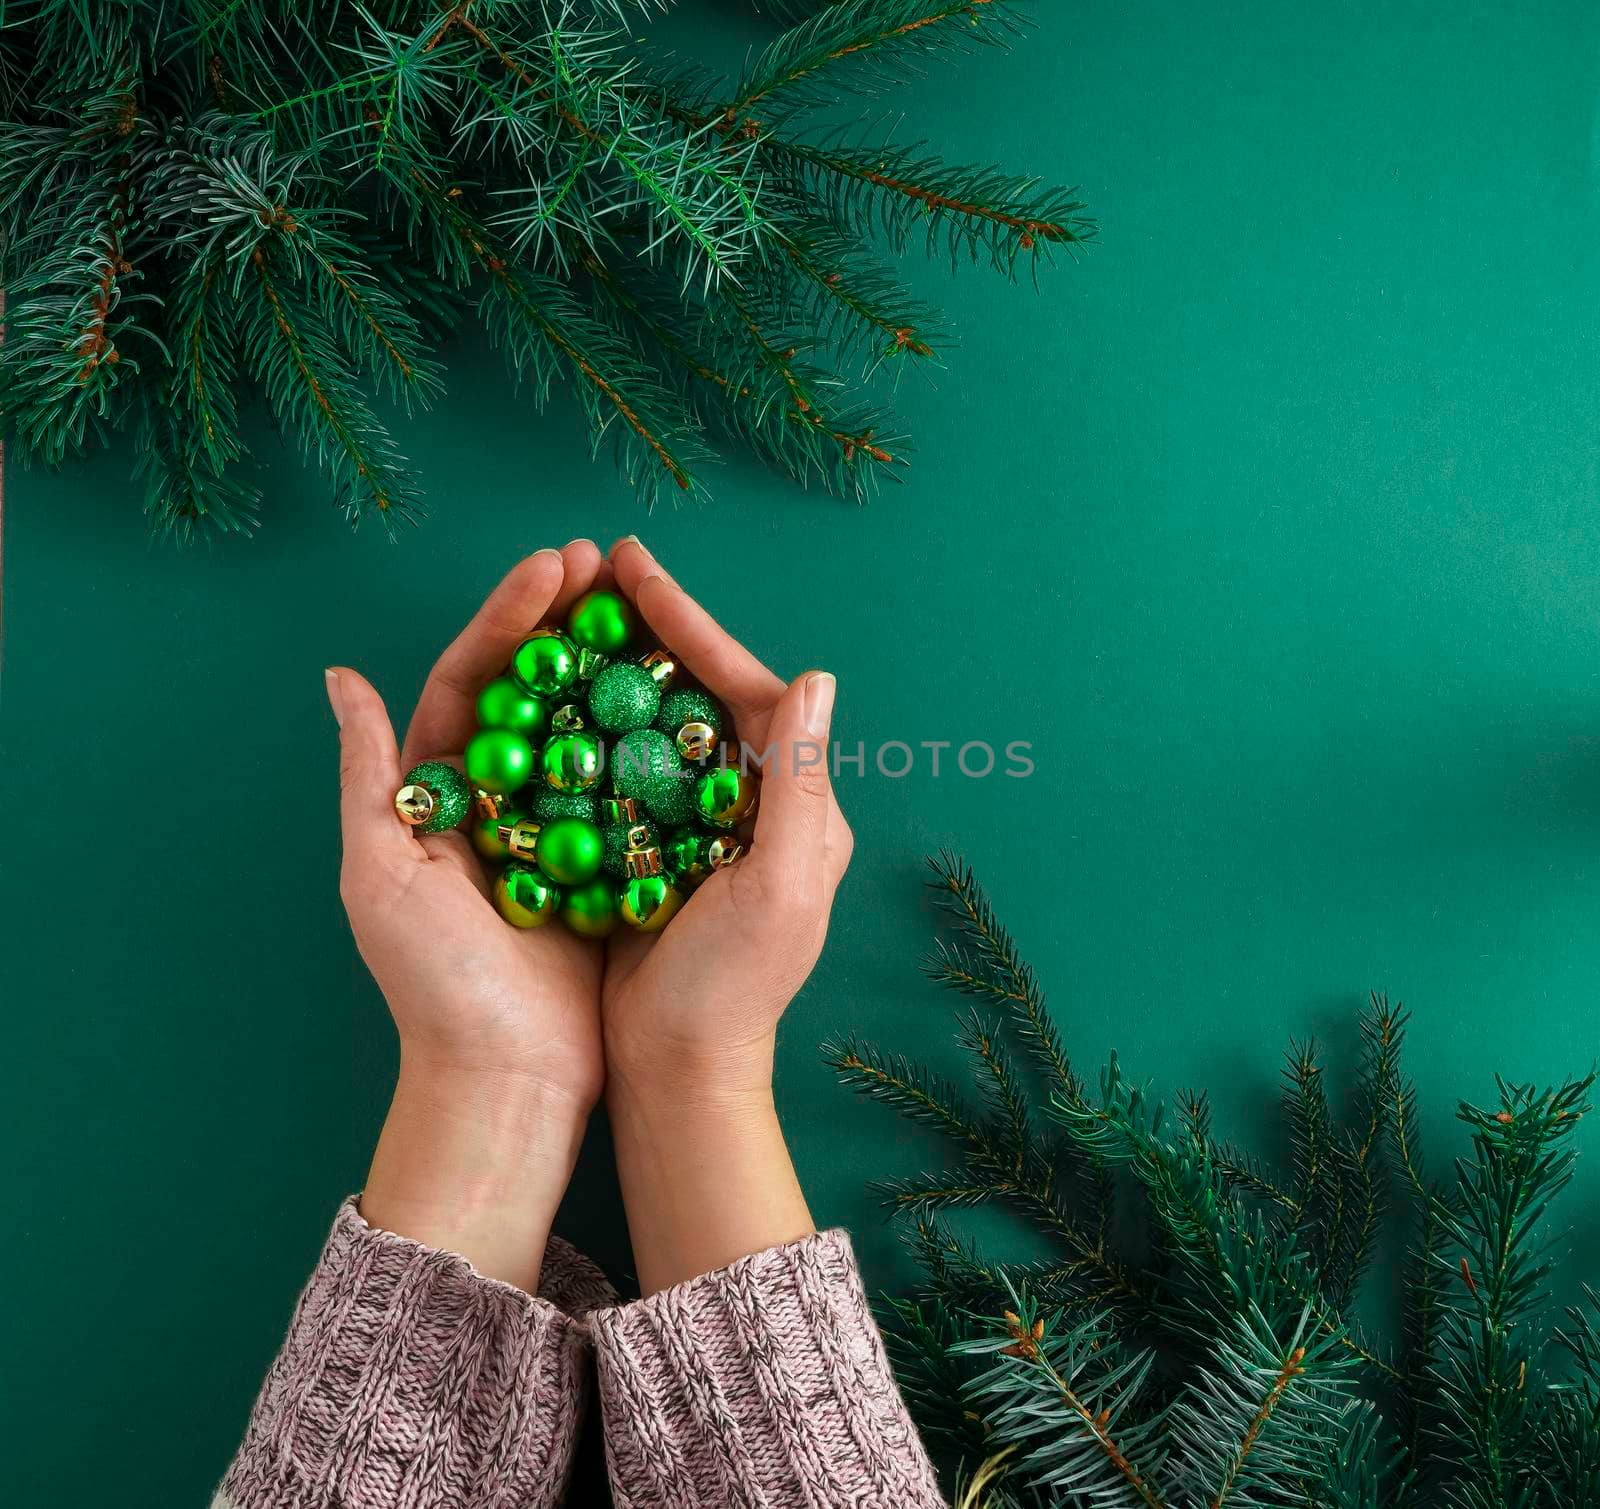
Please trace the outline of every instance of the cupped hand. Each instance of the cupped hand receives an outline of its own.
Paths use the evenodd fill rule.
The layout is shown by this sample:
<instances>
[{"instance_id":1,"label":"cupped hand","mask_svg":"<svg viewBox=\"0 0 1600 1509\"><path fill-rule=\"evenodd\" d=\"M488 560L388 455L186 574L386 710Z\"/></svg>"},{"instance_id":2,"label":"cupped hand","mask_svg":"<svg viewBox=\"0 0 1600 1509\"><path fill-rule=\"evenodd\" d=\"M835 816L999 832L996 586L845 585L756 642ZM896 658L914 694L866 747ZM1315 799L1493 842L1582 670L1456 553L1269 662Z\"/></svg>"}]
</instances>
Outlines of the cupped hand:
<instances>
[{"instance_id":1,"label":"cupped hand","mask_svg":"<svg viewBox=\"0 0 1600 1509\"><path fill-rule=\"evenodd\" d=\"M740 860L712 874L657 936L619 930L608 942L601 1004L610 1082L641 1093L659 1083L695 1095L770 1091L774 1034L780 1017L815 965L825 938L834 894L852 855L853 837L832 792L829 770L834 678L822 672L807 672L788 686L731 637L667 575L643 546L631 538L614 545L610 558L617 588L632 600L655 637L724 705L736 725L722 734L766 753L752 847Z\"/></svg>"},{"instance_id":2,"label":"cupped hand","mask_svg":"<svg viewBox=\"0 0 1600 1509\"><path fill-rule=\"evenodd\" d=\"M445 1073L528 1083L548 1102L568 1104L585 1116L604 1086L604 1063L597 1007L603 956L593 943L557 925L526 931L506 925L492 904L489 877L462 830L420 837L397 819L392 802L404 771L427 758L455 762L476 727L475 701L483 685L501 672L531 628L564 615L574 599L611 575L591 541L575 541L562 551L541 550L514 567L430 672L401 750L377 690L352 669L336 668L328 672L329 695L341 728L341 776L344 849L341 891L358 947L389 1006L401 1039L402 1058Z\"/></svg>"}]
</instances>

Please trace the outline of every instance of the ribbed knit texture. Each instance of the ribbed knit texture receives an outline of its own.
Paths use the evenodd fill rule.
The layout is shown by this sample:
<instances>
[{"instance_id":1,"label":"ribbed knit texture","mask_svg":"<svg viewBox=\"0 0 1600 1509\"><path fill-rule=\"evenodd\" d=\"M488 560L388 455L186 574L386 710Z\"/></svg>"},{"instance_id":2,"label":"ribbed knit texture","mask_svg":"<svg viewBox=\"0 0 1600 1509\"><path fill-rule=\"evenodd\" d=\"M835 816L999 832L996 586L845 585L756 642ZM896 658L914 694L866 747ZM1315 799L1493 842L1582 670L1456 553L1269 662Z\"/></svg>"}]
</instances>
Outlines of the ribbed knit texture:
<instances>
[{"instance_id":1,"label":"ribbed knit texture","mask_svg":"<svg viewBox=\"0 0 1600 1509\"><path fill-rule=\"evenodd\" d=\"M542 1509L560 1504L584 1401L587 1344L582 1314L613 1296L597 1268L554 1239L546 1253L540 1299L477 1273L464 1259L368 1226L351 1200L342 1208L251 1415L246 1437L216 1496L215 1509Z\"/></svg>"},{"instance_id":2,"label":"ribbed knit texture","mask_svg":"<svg viewBox=\"0 0 1600 1509\"><path fill-rule=\"evenodd\" d=\"M932 1469L898 1394L845 1232L831 1231L767 1251L639 1302L591 1314L612 1487L620 1509L942 1509Z\"/></svg>"}]
</instances>

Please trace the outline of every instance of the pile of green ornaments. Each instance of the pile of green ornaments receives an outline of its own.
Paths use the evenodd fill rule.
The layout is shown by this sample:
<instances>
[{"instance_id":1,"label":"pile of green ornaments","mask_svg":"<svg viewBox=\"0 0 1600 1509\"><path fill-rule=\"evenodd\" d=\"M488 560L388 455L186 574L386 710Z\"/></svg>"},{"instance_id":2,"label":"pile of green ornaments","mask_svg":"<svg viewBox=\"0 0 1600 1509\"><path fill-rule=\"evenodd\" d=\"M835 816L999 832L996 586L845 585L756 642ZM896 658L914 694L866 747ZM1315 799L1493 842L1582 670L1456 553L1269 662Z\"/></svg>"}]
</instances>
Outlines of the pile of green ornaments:
<instances>
[{"instance_id":1,"label":"pile of green ornaments","mask_svg":"<svg viewBox=\"0 0 1600 1509\"><path fill-rule=\"evenodd\" d=\"M735 831L752 816L758 789L753 774L720 760L725 720L716 701L699 688L678 685L678 667L661 649L628 659L636 628L632 607L616 593L594 590L575 603L565 629L538 628L518 648L506 673L485 686L476 704L480 728L463 751L464 774L445 762L429 761L409 771L394 801L398 815L420 833L439 833L467 822L475 849L500 868L492 891L497 910L513 926L534 929L557 917L576 933L599 939L622 923L650 933L664 928L697 884L744 852Z\"/></svg>"}]
</instances>

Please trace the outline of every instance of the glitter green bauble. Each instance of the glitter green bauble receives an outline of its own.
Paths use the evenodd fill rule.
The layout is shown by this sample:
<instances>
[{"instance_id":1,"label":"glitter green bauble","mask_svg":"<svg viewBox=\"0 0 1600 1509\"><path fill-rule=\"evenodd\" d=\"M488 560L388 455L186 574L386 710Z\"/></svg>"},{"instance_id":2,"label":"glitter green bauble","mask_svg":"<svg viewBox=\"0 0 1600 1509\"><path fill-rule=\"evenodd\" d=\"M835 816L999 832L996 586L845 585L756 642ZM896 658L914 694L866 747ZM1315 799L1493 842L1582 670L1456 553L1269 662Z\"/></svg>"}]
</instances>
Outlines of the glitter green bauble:
<instances>
[{"instance_id":1,"label":"glitter green bauble","mask_svg":"<svg viewBox=\"0 0 1600 1509\"><path fill-rule=\"evenodd\" d=\"M732 828L747 818L755 806L757 788L754 776L735 767L719 767L708 772L700 778L696 787L695 798L700 819L718 829Z\"/></svg>"},{"instance_id":2,"label":"glitter green bauble","mask_svg":"<svg viewBox=\"0 0 1600 1509\"><path fill-rule=\"evenodd\" d=\"M466 817L472 801L472 789L468 779L452 766L440 761L426 761L412 768L404 777L404 787L424 787L433 798L432 812L420 824L407 819L418 834L435 834L456 827Z\"/></svg>"},{"instance_id":3,"label":"glitter green bauble","mask_svg":"<svg viewBox=\"0 0 1600 1509\"><path fill-rule=\"evenodd\" d=\"M643 800L651 815L663 824L675 826L687 823L697 816L695 781L688 772L680 772L650 779Z\"/></svg>"},{"instance_id":4,"label":"glitter green bauble","mask_svg":"<svg viewBox=\"0 0 1600 1509\"><path fill-rule=\"evenodd\" d=\"M573 606L567 624L569 637L579 649L590 649L605 655L615 655L625 647L633 632L635 621L633 609L626 599L616 593L604 590L595 590L584 595Z\"/></svg>"},{"instance_id":5,"label":"glitter green bauble","mask_svg":"<svg viewBox=\"0 0 1600 1509\"><path fill-rule=\"evenodd\" d=\"M608 665L596 675L590 688L589 703L592 716L602 729L615 733L647 728L660 710L660 689L648 671L639 665L625 661Z\"/></svg>"},{"instance_id":6,"label":"glitter green bauble","mask_svg":"<svg viewBox=\"0 0 1600 1509\"><path fill-rule=\"evenodd\" d=\"M477 718L481 727L509 729L526 735L543 731L548 717L548 709L543 701L529 692L512 676L502 676L488 683L480 694L477 703Z\"/></svg>"},{"instance_id":7,"label":"glitter green bauble","mask_svg":"<svg viewBox=\"0 0 1600 1509\"><path fill-rule=\"evenodd\" d=\"M522 734L508 729L483 729L468 741L463 757L467 778L473 785L491 793L502 794L516 791L533 775L535 758L532 746Z\"/></svg>"},{"instance_id":8,"label":"glitter green bauble","mask_svg":"<svg viewBox=\"0 0 1600 1509\"><path fill-rule=\"evenodd\" d=\"M683 892L665 876L630 878L623 890L621 900L622 920L635 929L646 932L656 932L663 929L683 904Z\"/></svg>"},{"instance_id":9,"label":"glitter green bauble","mask_svg":"<svg viewBox=\"0 0 1600 1509\"><path fill-rule=\"evenodd\" d=\"M548 740L543 747L542 766L545 783L550 789L565 793L581 793L589 790L599 782L604 768L603 750L599 740L594 734L585 731L556 735Z\"/></svg>"},{"instance_id":10,"label":"glitter green bauble","mask_svg":"<svg viewBox=\"0 0 1600 1509\"><path fill-rule=\"evenodd\" d=\"M643 827L648 830L648 841L643 847L661 847L661 838L659 830L653 823L645 822L637 824L621 823L607 825L603 829L603 847L602 868L607 874L624 879L627 874L624 855L629 846L629 833L636 827Z\"/></svg>"},{"instance_id":11,"label":"glitter green bauble","mask_svg":"<svg viewBox=\"0 0 1600 1509\"><path fill-rule=\"evenodd\" d=\"M526 814L508 808L499 815L475 816L469 827L469 835L474 848L479 855L489 861L503 863L511 857L508 847L498 834L501 825L514 826L525 818Z\"/></svg>"},{"instance_id":12,"label":"glitter green bauble","mask_svg":"<svg viewBox=\"0 0 1600 1509\"><path fill-rule=\"evenodd\" d=\"M503 918L514 926L529 929L544 925L555 915L559 897L558 889L534 866L512 862L496 879L493 892L495 906Z\"/></svg>"},{"instance_id":13,"label":"glitter green bauble","mask_svg":"<svg viewBox=\"0 0 1600 1509\"><path fill-rule=\"evenodd\" d=\"M662 700L654 723L657 728L673 736L685 725L691 723L704 723L713 730L713 740L720 739L722 730L722 714L717 702L706 693L694 688L671 690Z\"/></svg>"},{"instance_id":14,"label":"glitter green bauble","mask_svg":"<svg viewBox=\"0 0 1600 1509\"><path fill-rule=\"evenodd\" d=\"M611 881L601 878L564 892L558 914L569 930L586 937L603 938L615 930L620 920L620 902L616 886Z\"/></svg>"},{"instance_id":15,"label":"glitter green bauble","mask_svg":"<svg viewBox=\"0 0 1600 1509\"><path fill-rule=\"evenodd\" d=\"M551 698L564 691L576 680L578 672L577 649L568 638L557 629L542 629L536 631L517 648L512 661L512 673L528 691L541 698Z\"/></svg>"},{"instance_id":16,"label":"glitter green bauble","mask_svg":"<svg viewBox=\"0 0 1600 1509\"><path fill-rule=\"evenodd\" d=\"M538 835L535 854L540 869L552 880L562 885L577 885L593 880L600 868L603 850L601 833L596 825L583 819L567 817L545 824Z\"/></svg>"},{"instance_id":17,"label":"glitter green bauble","mask_svg":"<svg viewBox=\"0 0 1600 1509\"><path fill-rule=\"evenodd\" d=\"M533 799L531 814L543 823L562 817L580 818L593 822L597 820L597 798L578 792L563 792L546 788Z\"/></svg>"},{"instance_id":18,"label":"glitter green bauble","mask_svg":"<svg viewBox=\"0 0 1600 1509\"><path fill-rule=\"evenodd\" d=\"M681 770L681 760L671 738L658 730L640 729L629 732L617 740L611 753L612 783L619 796L631 796L648 801L647 789L652 782Z\"/></svg>"}]
</instances>

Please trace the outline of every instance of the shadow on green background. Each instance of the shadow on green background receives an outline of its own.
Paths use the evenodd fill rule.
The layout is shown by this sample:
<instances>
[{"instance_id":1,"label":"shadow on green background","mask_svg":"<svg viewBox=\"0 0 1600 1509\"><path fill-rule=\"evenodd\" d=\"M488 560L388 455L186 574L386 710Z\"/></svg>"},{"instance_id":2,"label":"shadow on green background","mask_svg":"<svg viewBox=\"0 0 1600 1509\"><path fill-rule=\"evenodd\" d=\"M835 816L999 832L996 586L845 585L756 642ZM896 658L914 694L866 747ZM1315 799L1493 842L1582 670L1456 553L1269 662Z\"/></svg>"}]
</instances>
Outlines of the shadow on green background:
<instances>
[{"instance_id":1,"label":"shadow on green background","mask_svg":"<svg viewBox=\"0 0 1600 1509\"><path fill-rule=\"evenodd\" d=\"M2 762L10 801L0 891L10 1040L3 1098L15 1168L5 1345L28 1379L4 1410L15 1503L200 1504L226 1460L338 1198L362 1178L394 1059L384 1008L355 957L336 898L335 744L320 673L334 659L366 668L403 716L437 650L514 557L541 544L634 531L783 674L822 664L840 675L842 740L1032 740L1033 778L842 780L860 842L823 965L784 1023L780 1093L818 1219L855 1228L875 1286L901 1271L862 1184L927 1157L923 1138L831 1086L815 1045L842 1026L946 1060L950 1008L915 973L929 930L920 856L950 844L970 858L1041 973L1081 1067L1112 1047L1161 1090L1208 1085L1219 1117L1269 1150L1278 1055L1288 1035L1321 1032L1348 1065L1357 1004L1376 985L1416 1008L1412 1061L1440 1159L1455 1098L1488 1094L1493 1071L1540 1080L1587 1069L1596 1052L1600 817L1600 292L1594 159L1600 17L1585 4L1341 4L1318 11L1256 4L1045 8L1037 35L1012 56L984 53L911 92L917 117L960 161L997 158L1079 182L1105 230L1096 250L1029 287L907 264L920 287L959 310L964 343L946 372L901 394L920 449L906 485L859 512L731 465L706 506L646 517L604 467L591 468L567 408L537 417L478 353L454 361L451 399L410 433L436 515L397 543L341 527L314 476L278 457L262 536L185 555L147 545L123 461L8 477ZM592 1148L562 1224L622 1278L630 1263L602 1148ZM1600 1235L1600 1181L1590 1156L1568 1201L1577 1279Z\"/></svg>"}]
</instances>

